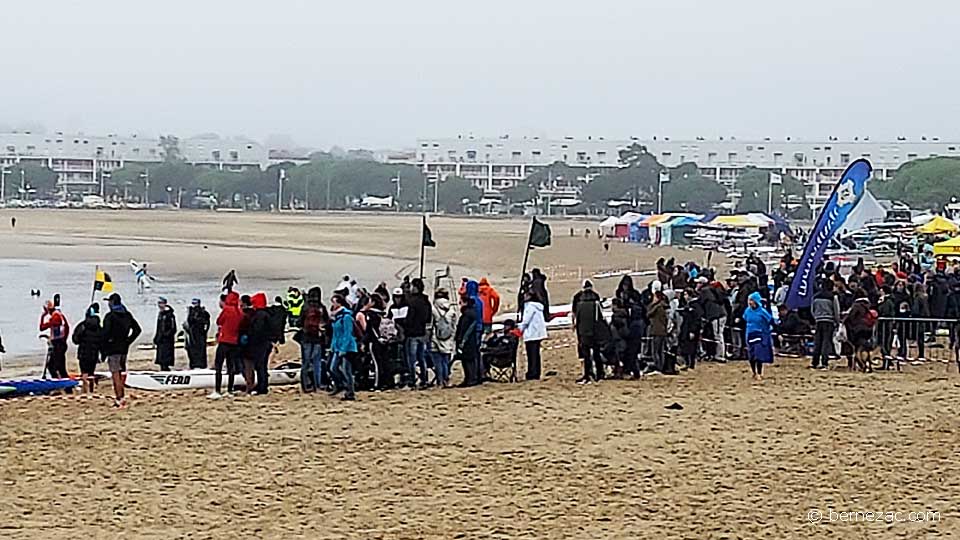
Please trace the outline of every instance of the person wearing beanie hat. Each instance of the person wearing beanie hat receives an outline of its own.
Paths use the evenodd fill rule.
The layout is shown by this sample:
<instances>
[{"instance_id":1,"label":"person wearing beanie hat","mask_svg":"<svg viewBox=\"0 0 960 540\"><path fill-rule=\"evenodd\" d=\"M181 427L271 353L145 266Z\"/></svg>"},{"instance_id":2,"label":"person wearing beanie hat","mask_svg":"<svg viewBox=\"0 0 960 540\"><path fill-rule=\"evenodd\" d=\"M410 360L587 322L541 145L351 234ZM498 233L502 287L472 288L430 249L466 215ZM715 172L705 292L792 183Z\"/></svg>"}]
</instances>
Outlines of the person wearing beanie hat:
<instances>
[{"instance_id":1,"label":"person wearing beanie hat","mask_svg":"<svg viewBox=\"0 0 960 540\"><path fill-rule=\"evenodd\" d=\"M77 326L73 333L72 340L78 346L77 356L81 374L82 392L87 393L93 393L95 385L95 374L96 366L101 357L101 343L103 338L98 304L94 303L88 307L84 321Z\"/></svg>"},{"instance_id":2,"label":"person wearing beanie hat","mask_svg":"<svg viewBox=\"0 0 960 540\"><path fill-rule=\"evenodd\" d=\"M669 302L662 291L662 283L658 281L651 282L652 299L647 307L647 315L650 323L648 332L651 338L651 351L653 362L653 368L646 371L649 373L675 374L675 371L666 363L666 345L668 333L668 316Z\"/></svg>"},{"instance_id":3,"label":"person wearing beanie hat","mask_svg":"<svg viewBox=\"0 0 960 540\"><path fill-rule=\"evenodd\" d=\"M578 341L578 349L579 355L583 362L583 377L576 382L580 384L587 384L594 380L598 381L603 379L605 374L601 351L602 343L598 342L600 337L596 331L604 321L602 319L601 298L594 290L591 282L587 279L583 285L583 289L573 297L571 311L572 321Z\"/></svg>"},{"instance_id":4,"label":"person wearing beanie hat","mask_svg":"<svg viewBox=\"0 0 960 540\"><path fill-rule=\"evenodd\" d=\"M109 311L104 318L103 323L101 351L102 356L106 358L112 378L115 400L114 407L120 408L125 406L125 384L127 368L126 361L129 348L141 334L141 327L123 305L119 294L115 293L108 298Z\"/></svg>"}]
</instances>

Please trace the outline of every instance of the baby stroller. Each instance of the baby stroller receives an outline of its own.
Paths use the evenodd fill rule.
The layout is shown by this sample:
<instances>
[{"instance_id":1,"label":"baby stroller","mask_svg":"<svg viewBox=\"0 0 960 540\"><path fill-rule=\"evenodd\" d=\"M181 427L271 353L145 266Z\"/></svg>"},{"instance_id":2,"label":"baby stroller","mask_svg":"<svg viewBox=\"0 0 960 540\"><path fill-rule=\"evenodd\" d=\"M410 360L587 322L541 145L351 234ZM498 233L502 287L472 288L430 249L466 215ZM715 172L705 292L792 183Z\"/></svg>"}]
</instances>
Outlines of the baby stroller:
<instances>
[{"instance_id":1,"label":"baby stroller","mask_svg":"<svg viewBox=\"0 0 960 540\"><path fill-rule=\"evenodd\" d=\"M493 333L486 339L481 348L481 357L486 377L492 380L503 382L517 382L517 356L519 345L519 338L514 334L515 324L511 321L507 321L503 329Z\"/></svg>"}]
</instances>

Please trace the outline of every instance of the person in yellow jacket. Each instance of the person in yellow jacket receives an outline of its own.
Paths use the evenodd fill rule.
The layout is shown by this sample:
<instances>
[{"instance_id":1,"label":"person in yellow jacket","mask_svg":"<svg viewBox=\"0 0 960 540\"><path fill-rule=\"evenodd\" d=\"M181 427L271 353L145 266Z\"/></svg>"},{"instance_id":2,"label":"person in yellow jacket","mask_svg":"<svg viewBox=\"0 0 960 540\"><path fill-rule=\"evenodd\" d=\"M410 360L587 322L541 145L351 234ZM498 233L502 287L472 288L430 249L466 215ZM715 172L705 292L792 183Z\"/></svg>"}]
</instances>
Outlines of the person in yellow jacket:
<instances>
[{"instance_id":1,"label":"person in yellow jacket","mask_svg":"<svg viewBox=\"0 0 960 540\"><path fill-rule=\"evenodd\" d=\"M288 314L288 322L291 327L299 327L300 325L301 314L305 303L305 300L300 290L294 287L290 287L288 290L287 298L284 303Z\"/></svg>"}]
</instances>

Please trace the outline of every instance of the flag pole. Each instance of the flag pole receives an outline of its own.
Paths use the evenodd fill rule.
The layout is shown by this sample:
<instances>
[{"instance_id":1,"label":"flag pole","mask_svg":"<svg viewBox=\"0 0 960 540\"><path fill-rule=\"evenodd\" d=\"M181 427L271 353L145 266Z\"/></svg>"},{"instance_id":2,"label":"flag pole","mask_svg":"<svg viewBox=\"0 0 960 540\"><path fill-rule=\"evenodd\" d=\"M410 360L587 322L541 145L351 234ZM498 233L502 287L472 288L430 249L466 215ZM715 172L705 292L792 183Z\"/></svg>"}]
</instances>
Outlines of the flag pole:
<instances>
[{"instance_id":1,"label":"flag pole","mask_svg":"<svg viewBox=\"0 0 960 540\"><path fill-rule=\"evenodd\" d=\"M419 274L421 281L424 279L424 270L425 254L424 235L426 227L426 217L424 213L422 216L421 238L420 247L420 270Z\"/></svg>"},{"instance_id":2,"label":"flag pole","mask_svg":"<svg viewBox=\"0 0 960 540\"><path fill-rule=\"evenodd\" d=\"M520 285L518 289L518 321L522 320L523 304L523 285L531 249L530 245L535 222L536 222L536 218L534 217L531 222L530 230L528 234L528 240L525 247L525 252L521 274L520 279Z\"/></svg>"},{"instance_id":3,"label":"flag pole","mask_svg":"<svg viewBox=\"0 0 960 540\"><path fill-rule=\"evenodd\" d=\"M92 285L91 298L90 302L91 304L95 301L96 287L96 282L97 276L99 273L99 266L98 264L95 268L95 278L93 286Z\"/></svg>"}]
</instances>

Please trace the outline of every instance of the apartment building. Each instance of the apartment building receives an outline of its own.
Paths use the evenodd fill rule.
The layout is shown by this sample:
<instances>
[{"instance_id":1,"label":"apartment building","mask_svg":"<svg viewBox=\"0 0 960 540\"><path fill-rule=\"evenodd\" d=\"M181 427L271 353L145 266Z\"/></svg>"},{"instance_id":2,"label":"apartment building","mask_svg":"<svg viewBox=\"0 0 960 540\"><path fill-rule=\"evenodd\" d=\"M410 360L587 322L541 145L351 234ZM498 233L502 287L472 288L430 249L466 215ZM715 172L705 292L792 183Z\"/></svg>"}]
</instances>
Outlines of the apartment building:
<instances>
[{"instance_id":1,"label":"apartment building","mask_svg":"<svg viewBox=\"0 0 960 540\"><path fill-rule=\"evenodd\" d=\"M95 136L57 132L53 134L40 134L28 132L0 133L0 167L6 169L19 163L33 163L47 167L57 173L59 185L68 193L90 194L99 193L102 177L131 163L145 165L160 164L166 157L159 138L115 135ZM194 165L237 172L252 168L262 169L269 164L268 152L261 144L245 139L225 139L211 134L179 140L178 149L181 158Z\"/></svg>"},{"instance_id":2,"label":"apartment building","mask_svg":"<svg viewBox=\"0 0 960 540\"><path fill-rule=\"evenodd\" d=\"M947 141L934 137L923 137L918 140L873 141L868 137L843 140L834 137L813 141L768 138L745 140L734 138L675 140L665 137L646 139L564 138L560 139L499 137L495 138L466 137L418 140L415 152L391 159L418 164L429 176L457 174L466 178L488 193L494 193L513 186L531 173L558 161L582 169L584 178L588 179L620 165L619 151L635 143L645 146L664 166L673 167L685 162L696 163L702 174L715 180L735 193L737 179L747 167L775 170L796 177L808 186L807 200L813 208L819 208L828 197L836 181L850 162L861 157L869 159L875 168L875 180L889 180L901 165L912 160L940 156L960 156L960 141Z\"/></svg>"}]
</instances>

